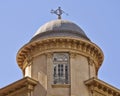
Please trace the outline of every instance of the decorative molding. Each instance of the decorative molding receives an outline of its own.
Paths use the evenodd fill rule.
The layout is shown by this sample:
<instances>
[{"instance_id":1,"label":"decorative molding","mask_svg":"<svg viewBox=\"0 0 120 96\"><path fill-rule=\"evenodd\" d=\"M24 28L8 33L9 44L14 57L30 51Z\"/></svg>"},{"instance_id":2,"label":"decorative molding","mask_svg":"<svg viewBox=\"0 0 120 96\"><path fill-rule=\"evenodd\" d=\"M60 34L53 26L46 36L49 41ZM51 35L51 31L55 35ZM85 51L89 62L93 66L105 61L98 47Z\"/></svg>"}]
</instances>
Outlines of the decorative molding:
<instances>
[{"instance_id":1,"label":"decorative molding","mask_svg":"<svg viewBox=\"0 0 120 96\"><path fill-rule=\"evenodd\" d=\"M1 90L0 88L0 96L14 96L15 95L16 96L17 93L21 94L26 93L26 95L29 91L33 91L34 88L37 84L39 82L31 78L27 77L24 78L19 80L7 86L2 88Z\"/></svg>"},{"instance_id":2,"label":"decorative molding","mask_svg":"<svg viewBox=\"0 0 120 96\"><path fill-rule=\"evenodd\" d=\"M28 63L32 61L33 59L34 58L30 55L27 56L27 61Z\"/></svg>"},{"instance_id":3,"label":"decorative molding","mask_svg":"<svg viewBox=\"0 0 120 96\"><path fill-rule=\"evenodd\" d=\"M69 84L52 84L52 87L55 88L70 88L71 85Z\"/></svg>"},{"instance_id":4,"label":"decorative molding","mask_svg":"<svg viewBox=\"0 0 120 96\"><path fill-rule=\"evenodd\" d=\"M44 53L46 54L48 58L52 58L53 54L54 53L48 52L50 53Z\"/></svg>"},{"instance_id":5,"label":"decorative molding","mask_svg":"<svg viewBox=\"0 0 120 96\"><path fill-rule=\"evenodd\" d=\"M93 77L93 78L90 79L84 82L85 84L89 89L91 93L91 94L95 94L92 96L120 96L120 90L108 84L103 81Z\"/></svg>"},{"instance_id":6,"label":"decorative molding","mask_svg":"<svg viewBox=\"0 0 120 96\"><path fill-rule=\"evenodd\" d=\"M93 66L94 62L91 58L88 57L88 64L92 66Z\"/></svg>"},{"instance_id":7,"label":"decorative molding","mask_svg":"<svg viewBox=\"0 0 120 96\"><path fill-rule=\"evenodd\" d=\"M70 51L70 58L75 58L77 54L75 53L71 53Z\"/></svg>"},{"instance_id":8,"label":"decorative molding","mask_svg":"<svg viewBox=\"0 0 120 96\"><path fill-rule=\"evenodd\" d=\"M17 55L17 59L18 65L19 65L21 69L23 69L24 61L26 61L28 58L28 62L29 60L33 60L28 56L30 56L34 57L41 54L45 54L48 53L48 57L50 57L52 52L67 52L71 53L71 55L73 58L74 56L72 56L73 54L80 54L84 56L88 57L92 60L94 61L96 69L96 74L103 61L104 55L103 57L103 53L99 47L93 43L89 41L82 39L73 38L67 37L52 37L54 38L50 38L38 40L31 42L30 42L24 46L20 49Z\"/></svg>"},{"instance_id":9,"label":"decorative molding","mask_svg":"<svg viewBox=\"0 0 120 96\"><path fill-rule=\"evenodd\" d=\"M25 62L24 60L24 65L22 67L24 71L27 65L28 66L32 65L33 59L33 58L30 54L28 57L27 55Z\"/></svg>"}]
</instances>

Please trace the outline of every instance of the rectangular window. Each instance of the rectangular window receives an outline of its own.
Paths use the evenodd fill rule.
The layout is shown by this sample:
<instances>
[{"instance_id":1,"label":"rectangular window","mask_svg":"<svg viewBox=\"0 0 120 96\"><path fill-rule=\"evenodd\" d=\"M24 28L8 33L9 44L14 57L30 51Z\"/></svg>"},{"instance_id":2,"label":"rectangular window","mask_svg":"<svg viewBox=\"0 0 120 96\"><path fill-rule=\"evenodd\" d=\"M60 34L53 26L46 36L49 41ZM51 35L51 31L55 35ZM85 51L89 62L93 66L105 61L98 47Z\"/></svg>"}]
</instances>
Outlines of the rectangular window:
<instances>
[{"instance_id":1,"label":"rectangular window","mask_svg":"<svg viewBox=\"0 0 120 96\"><path fill-rule=\"evenodd\" d=\"M56 84L68 84L69 82L69 54L67 53L54 53L53 58L53 68L54 66L53 71L53 83Z\"/></svg>"}]
</instances>

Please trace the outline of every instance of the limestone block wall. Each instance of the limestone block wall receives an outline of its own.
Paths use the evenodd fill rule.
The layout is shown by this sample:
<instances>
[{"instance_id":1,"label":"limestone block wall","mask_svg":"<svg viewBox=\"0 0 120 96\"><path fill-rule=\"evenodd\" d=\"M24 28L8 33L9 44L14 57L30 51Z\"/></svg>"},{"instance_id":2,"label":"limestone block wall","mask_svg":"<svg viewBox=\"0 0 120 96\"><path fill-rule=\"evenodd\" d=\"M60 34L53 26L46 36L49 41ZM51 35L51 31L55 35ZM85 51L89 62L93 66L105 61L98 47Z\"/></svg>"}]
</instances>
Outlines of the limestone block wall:
<instances>
[{"instance_id":1,"label":"limestone block wall","mask_svg":"<svg viewBox=\"0 0 120 96\"><path fill-rule=\"evenodd\" d=\"M88 92L89 94L88 90L84 84L84 81L88 79L89 77L89 68L88 70L89 66L88 67L89 63L88 65L88 59L85 57L81 55L77 55L75 56L70 58L70 64L71 68L70 66L71 70L71 96L82 96L82 95L84 92L84 96L89 96L89 95Z\"/></svg>"},{"instance_id":2,"label":"limestone block wall","mask_svg":"<svg viewBox=\"0 0 120 96\"><path fill-rule=\"evenodd\" d=\"M46 88L47 78L47 63L46 58L47 58L45 54L44 54L37 56L34 58L32 64L33 62L31 72L31 77L36 80L39 81L42 86Z\"/></svg>"},{"instance_id":3,"label":"limestone block wall","mask_svg":"<svg viewBox=\"0 0 120 96\"><path fill-rule=\"evenodd\" d=\"M35 89L33 93L33 96L46 96L47 90L46 88L47 84L47 68L46 55L44 54L37 56L34 58L33 59L32 64L31 68L32 66L31 71L31 77L39 82L37 86L36 85Z\"/></svg>"},{"instance_id":4,"label":"limestone block wall","mask_svg":"<svg viewBox=\"0 0 120 96\"><path fill-rule=\"evenodd\" d=\"M70 72L69 76L70 82L69 84L53 84L53 53L49 53L47 54L43 54L39 55L34 58L33 58L32 62L31 67L26 68L26 70L28 70L29 73L31 68L31 73L30 73L32 78L38 81L39 83L35 88L34 92L33 93L34 95L32 96L40 96L37 94L41 94L41 96L73 96L81 96L82 93L84 93L84 96L89 96L89 92L87 88L84 83L84 81L90 79L88 78L95 77L96 75L94 70L93 72L93 68L95 71L94 64L93 62L91 65L88 59L88 58L82 55L73 53L71 54L70 52Z\"/></svg>"}]
</instances>

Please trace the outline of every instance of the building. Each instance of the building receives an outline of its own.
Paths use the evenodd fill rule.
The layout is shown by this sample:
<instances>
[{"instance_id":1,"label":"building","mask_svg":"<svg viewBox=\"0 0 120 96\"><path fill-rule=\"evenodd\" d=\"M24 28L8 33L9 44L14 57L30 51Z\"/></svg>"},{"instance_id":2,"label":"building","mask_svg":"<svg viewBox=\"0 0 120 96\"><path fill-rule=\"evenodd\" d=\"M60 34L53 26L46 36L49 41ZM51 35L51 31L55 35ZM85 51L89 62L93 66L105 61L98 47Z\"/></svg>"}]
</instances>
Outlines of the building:
<instances>
[{"instance_id":1,"label":"building","mask_svg":"<svg viewBox=\"0 0 120 96\"><path fill-rule=\"evenodd\" d=\"M39 28L30 41L26 44L18 51L17 58L17 62L19 66L22 70L24 76L23 79L17 81L5 87L0 89L0 96L120 96L120 90L101 80L97 78L98 71L102 63L104 58L102 50L87 37L85 33L79 26L74 23L73 22L61 19L62 12L63 11L59 9L55 11L52 12L58 15L58 19L57 20L53 20L48 22Z\"/></svg>"}]
</instances>

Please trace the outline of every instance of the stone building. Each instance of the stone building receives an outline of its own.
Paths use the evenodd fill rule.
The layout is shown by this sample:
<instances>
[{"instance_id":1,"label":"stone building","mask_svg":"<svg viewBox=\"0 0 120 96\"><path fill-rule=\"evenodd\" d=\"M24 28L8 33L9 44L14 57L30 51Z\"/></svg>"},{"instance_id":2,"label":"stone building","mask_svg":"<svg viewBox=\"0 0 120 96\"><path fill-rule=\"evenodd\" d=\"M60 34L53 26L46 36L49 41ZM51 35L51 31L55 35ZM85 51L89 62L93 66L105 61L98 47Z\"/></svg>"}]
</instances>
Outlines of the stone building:
<instances>
[{"instance_id":1,"label":"stone building","mask_svg":"<svg viewBox=\"0 0 120 96\"><path fill-rule=\"evenodd\" d=\"M104 58L102 50L88 38L84 32L79 26L74 23L73 22L61 19L56 19L58 20L53 20L49 22L48 22L39 28L38 30L34 35L31 40L20 49L17 54L17 62L22 71L24 76L23 79L17 81L7 86L0 89L0 96L120 96L120 90L114 87L99 79L98 80L97 74L98 76L98 71L102 63Z\"/></svg>"}]
</instances>

